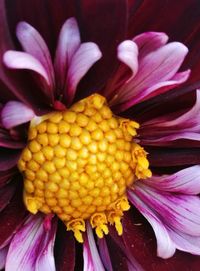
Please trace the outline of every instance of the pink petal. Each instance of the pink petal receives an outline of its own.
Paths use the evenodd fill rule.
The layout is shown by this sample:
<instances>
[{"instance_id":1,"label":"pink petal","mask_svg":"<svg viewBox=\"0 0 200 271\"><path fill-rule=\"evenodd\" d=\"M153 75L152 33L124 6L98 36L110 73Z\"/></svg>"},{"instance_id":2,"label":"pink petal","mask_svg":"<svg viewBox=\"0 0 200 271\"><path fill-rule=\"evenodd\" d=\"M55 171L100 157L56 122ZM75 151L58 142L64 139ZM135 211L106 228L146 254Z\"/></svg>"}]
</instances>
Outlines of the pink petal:
<instances>
[{"instance_id":1,"label":"pink petal","mask_svg":"<svg viewBox=\"0 0 200 271\"><path fill-rule=\"evenodd\" d=\"M4 54L3 59L4 63L8 68L13 69L27 69L31 71L33 71L39 74L42 78L45 84L46 83L49 87L51 83L48 76L47 72L42 64L33 56L27 53L9 50Z\"/></svg>"},{"instance_id":2,"label":"pink petal","mask_svg":"<svg viewBox=\"0 0 200 271\"><path fill-rule=\"evenodd\" d=\"M196 255L200 255L200 237L192 236L185 234L179 231L177 231L173 230L169 228L167 229L170 236L177 248L178 249L185 252L191 253Z\"/></svg>"},{"instance_id":3,"label":"pink petal","mask_svg":"<svg viewBox=\"0 0 200 271\"><path fill-rule=\"evenodd\" d=\"M105 266L107 270L112 271L113 271L112 265L108 249L105 238L102 238L98 240L98 244L99 250L101 256L102 262L103 260L104 266Z\"/></svg>"},{"instance_id":4,"label":"pink petal","mask_svg":"<svg viewBox=\"0 0 200 271\"><path fill-rule=\"evenodd\" d=\"M195 236L200 236L200 217L199 213L200 205L200 200L197 196L187 195L183 195L171 194L166 192L162 192L146 185L138 182L135 186L135 193L143 202L147 203L150 208L154 210L165 224L184 233Z\"/></svg>"},{"instance_id":5,"label":"pink petal","mask_svg":"<svg viewBox=\"0 0 200 271\"><path fill-rule=\"evenodd\" d=\"M89 42L81 44L79 48L73 56L71 60L67 76L67 83L66 96L69 104L71 103L75 95L76 89L78 84L82 78L92 66L92 65L100 59L102 55L97 45L96 44L91 42Z\"/></svg>"},{"instance_id":6,"label":"pink petal","mask_svg":"<svg viewBox=\"0 0 200 271\"><path fill-rule=\"evenodd\" d=\"M150 53L158 49L166 44L168 40L168 36L164 33L160 32L147 32L143 33L134 37L133 40L137 45L139 49L139 57L140 59L144 57Z\"/></svg>"},{"instance_id":7,"label":"pink petal","mask_svg":"<svg viewBox=\"0 0 200 271\"><path fill-rule=\"evenodd\" d=\"M83 247L84 268L84 271L105 271L97 249L93 234L91 227L88 222L87 224L87 234L85 235Z\"/></svg>"},{"instance_id":8,"label":"pink petal","mask_svg":"<svg viewBox=\"0 0 200 271\"><path fill-rule=\"evenodd\" d=\"M138 70L138 49L137 44L130 40L126 40L121 43L120 44L117 49L118 50L117 53L118 59L129 67L132 71L132 78L134 77Z\"/></svg>"},{"instance_id":9,"label":"pink petal","mask_svg":"<svg viewBox=\"0 0 200 271\"><path fill-rule=\"evenodd\" d=\"M2 270L5 266L8 249L8 246L5 247L1 249L0 250L0 270Z\"/></svg>"},{"instance_id":10,"label":"pink petal","mask_svg":"<svg viewBox=\"0 0 200 271\"><path fill-rule=\"evenodd\" d=\"M66 82L67 72L70 63L72 58L79 46L81 42L80 40L80 36L78 26L75 18L69 18L63 25L59 36L55 59L55 70L59 87L62 89L64 88Z\"/></svg>"},{"instance_id":11,"label":"pink petal","mask_svg":"<svg viewBox=\"0 0 200 271\"><path fill-rule=\"evenodd\" d=\"M42 216L36 215L38 216L31 216L21 228L15 235L11 242L8 253L6 264L6 271L15 271L21 270L32 271L41 270L37 263L40 263L43 268L42 270L55 270L55 264L54 266L53 256L49 257L49 254L52 254L51 243L53 239L50 233L45 232L43 225L43 220Z\"/></svg>"},{"instance_id":12,"label":"pink petal","mask_svg":"<svg viewBox=\"0 0 200 271\"><path fill-rule=\"evenodd\" d=\"M27 122L34 118L35 115L32 109L31 109L24 104L20 102L16 101L9 101L3 108L1 114L1 120L5 128L9 129L16 126Z\"/></svg>"},{"instance_id":13,"label":"pink petal","mask_svg":"<svg viewBox=\"0 0 200 271\"><path fill-rule=\"evenodd\" d=\"M194 195L198 195L200 192L200 183L199 178L200 174L200 166L196 165L179 171L178 172L171 175L158 176L154 176L151 178L144 180L143 182L149 186L153 187L159 190L164 191L170 192L187 194Z\"/></svg>"},{"instance_id":14,"label":"pink petal","mask_svg":"<svg viewBox=\"0 0 200 271\"><path fill-rule=\"evenodd\" d=\"M54 72L50 54L47 46L44 40L41 36L38 31L29 24L25 22L20 22L17 26L16 34L24 50L38 60L44 68L47 74L49 84L53 89L54 81Z\"/></svg>"},{"instance_id":15,"label":"pink petal","mask_svg":"<svg viewBox=\"0 0 200 271\"><path fill-rule=\"evenodd\" d=\"M157 255L165 259L171 257L175 252L175 247L164 225L160 219L158 217L144 202L140 200L140 198L131 191L129 189L128 195L129 199L134 206L140 211L149 222L151 225L155 233L157 241Z\"/></svg>"},{"instance_id":16,"label":"pink petal","mask_svg":"<svg viewBox=\"0 0 200 271\"><path fill-rule=\"evenodd\" d=\"M141 95L147 89L157 84L162 82L171 80L173 78L180 67L188 51L187 47L180 43L176 42L172 42L164 46L157 50L150 53L143 58L139 63L139 69L137 75L133 79L129 81L120 88L118 92L118 96L114 103L114 104L126 102L131 99L133 100L132 105L135 104L134 99L137 95ZM144 98L141 99L144 100Z\"/></svg>"}]
</instances>

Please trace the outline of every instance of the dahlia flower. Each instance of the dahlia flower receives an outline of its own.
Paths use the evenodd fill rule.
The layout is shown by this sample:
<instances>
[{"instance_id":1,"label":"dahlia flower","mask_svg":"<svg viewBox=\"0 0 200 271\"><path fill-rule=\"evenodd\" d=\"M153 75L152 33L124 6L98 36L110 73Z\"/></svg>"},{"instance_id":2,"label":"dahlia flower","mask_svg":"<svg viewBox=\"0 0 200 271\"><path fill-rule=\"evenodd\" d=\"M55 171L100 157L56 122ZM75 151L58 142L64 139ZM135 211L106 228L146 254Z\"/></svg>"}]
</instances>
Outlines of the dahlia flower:
<instances>
[{"instance_id":1,"label":"dahlia flower","mask_svg":"<svg viewBox=\"0 0 200 271\"><path fill-rule=\"evenodd\" d=\"M7 271L80 270L102 271L129 270L198 270L200 250L200 181L199 151L200 131L200 92L198 78L199 59L197 47L199 6L197 1L170 1L159 3L155 1L127 2L122 0L98 1L17 1L13 3L1 0L0 5L1 44L0 51L0 109L0 195L0 268ZM154 15L159 13L160 19Z\"/></svg>"}]
</instances>

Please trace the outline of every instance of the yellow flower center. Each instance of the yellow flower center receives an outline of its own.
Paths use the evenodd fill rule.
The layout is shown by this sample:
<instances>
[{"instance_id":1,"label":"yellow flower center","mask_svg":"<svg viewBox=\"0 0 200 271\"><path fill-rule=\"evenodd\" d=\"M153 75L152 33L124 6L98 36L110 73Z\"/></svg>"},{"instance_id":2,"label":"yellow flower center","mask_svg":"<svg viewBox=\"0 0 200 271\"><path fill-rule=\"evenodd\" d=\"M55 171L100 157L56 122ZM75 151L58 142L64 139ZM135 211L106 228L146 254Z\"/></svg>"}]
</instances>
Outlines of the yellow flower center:
<instances>
[{"instance_id":1,"label":"yellow flower center","mask_svg":"<svg viewBox=\"0 0 200 271\"><path fill-rule=\"evenodd\" d=\"M89 220L92 227L95 228L96 233L99 238L108 233L108 224L114 224L119 235L123 234L121 220L123 212L130 208L126 195L126 191L127 187L131 186L135 180L142 178L150 177L151 173L145 151L139 145L134 142L133 138L136 134L136 129L139 128L139 124L133 121L114 116L112 112L107 105L105 98L97 94L95 94L74 104L70 109L60 112L55 112L33 120L29 129L27 146L23 151L17 167L23 173L24 179L24 202L27 208L31 213L35 214L40 211L46 214L54 213L64 222L68 230L72 230L76 238L79 242L83 242L82 234L85 230L85 221Z\"/></svg>"}]
</instances>

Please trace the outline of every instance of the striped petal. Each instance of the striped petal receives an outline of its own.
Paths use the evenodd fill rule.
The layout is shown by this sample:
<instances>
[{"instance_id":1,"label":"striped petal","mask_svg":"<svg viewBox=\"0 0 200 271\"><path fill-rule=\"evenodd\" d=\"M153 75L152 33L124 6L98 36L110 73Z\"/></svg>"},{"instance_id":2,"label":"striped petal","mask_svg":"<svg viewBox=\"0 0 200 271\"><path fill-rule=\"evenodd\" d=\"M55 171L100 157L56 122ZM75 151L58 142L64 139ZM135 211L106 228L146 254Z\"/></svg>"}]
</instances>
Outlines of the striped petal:
<instances>
[{"instance_id":1,"label":"striped petal","mask_svg":"<svg viewBox=\"0 0 200 271\"><path fill-rule=\"evenodd\" d=\"M54 240L55 229L53 225L52 229L48 232L46 232L43 225L43 220L42 216L30 216L29 218L23 226L15 235L10 245L7 258L6 265L6 270L11 271L24 270L29 271L44 270L55 271L55 267L53 254L52 247Z\"/></svg>"},{"instance_id":2,"label":"striped petal","mask_svg":"<svg viewBox=\"0 0 200 271\"><path fill-rule=\"evenodd\" d=\"M172 241L164 225L154 212L136 195L131 191L129 191L128 194L129 199L134 206L140 211L149 222L151 225L155 233L157 241L157 255L160 257L165 259L171 257L175 252L175 246Z\"/></svg>"},{"instance_id":3,"label":"striped petal","mask_svg":"<svg viewBox=\"0 0 200 271\"><path fill-rule=\"evenodd\" d=\"M191 167L178 171L178 172L171 175L161 176L154 176L151 178L147 179L143 181L146 185L153 187L159 190L168 192L181 193L189 195L198 195L200 192L200 183L199 179L200 175L200 166L196 164L196 166Z\"/></svg>"},{"instance_id":4,"label":"striped petal","mask_svg":"<svg viewBox=\"0 0 200 271\"><path fill-rule=\"evenodd\" d=\"M195 104L191 109L184 113L180 112L177 112L159 117L143 123L140 132L141 142L146 145L157 145L159 146L164 145L168 145L169 143L173 144L173 141L180 139L186 139L200 141L200 125L199 121L200 115L200 90L196 90L196 100ZM153 135L152 133L153 130Z\"/></svg>"},{"instance_id":5,"label":"striped petal","mask_svg":"<svg viewBox=\"0 0 200 271\"><path fill-rule=\"evenodd\" d=\"M84 267L84 271L105 271L97 249L93 234L91 227L88 222L87 224L87 232L84 239L83 249Z\"/></svg>"}]
</instances>

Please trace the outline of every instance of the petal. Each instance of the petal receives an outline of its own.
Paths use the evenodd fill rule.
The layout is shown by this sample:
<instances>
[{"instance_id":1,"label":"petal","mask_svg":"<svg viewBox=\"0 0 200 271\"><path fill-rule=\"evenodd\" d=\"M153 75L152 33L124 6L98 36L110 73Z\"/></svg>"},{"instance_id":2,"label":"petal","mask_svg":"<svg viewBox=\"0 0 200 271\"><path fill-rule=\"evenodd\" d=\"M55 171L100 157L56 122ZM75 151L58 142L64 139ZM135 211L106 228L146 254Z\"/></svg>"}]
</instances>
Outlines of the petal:
<instances>
[{"instance_id":1,"label":"petal","mask_svg":"<svg viewBox=\"0 0 200 271\"><path fill-rule=\"evenodd\" d=\"M92 66L92 65L100 59L102 55L98 47L95 43L90 42L81 44L79 48L73 56L70 63L68 72L67 77L67 84L66 95L68 102L69 105L73 100L76 90L78 84L82 78Z\"/></svg>"},{"instance_id":2,"label":"petal","mask_svg":"<svg viewBox=\"0 0 200 271\"><path fill-rule=\"evenodd\" d=\"M102 238L98 240L98 244L100 255L105 267L106 267L107 270L112 271L113 271L112 265L108 249L105 238Z\"/></svg>"},{"instance_id":3,"label":"petal","mask_svg":"<svg viewBox=\"0 0 200 271\"><path fill-rule=\"evenodd\" d=\"M10 241L13 236L16 232L21 226L27 214L24 205L22 201L22 192L21 194L22 189L19 178L15 178L18 185L17 190L10 202L7 206L0 214L0 248L5 247Z\"/></svg>"},{"instance_id":4,"label":"petal","mask_svg":"<svg viewBox=\"0 0 200 271\"><path fill-rule=\"evenodd\" d=\"M168 40L168 36L165 33L161 32L147 32L143 33L134 37L133 40L137 45L139 49L139 57L140 59L144 57L150 53L158 49L166 44Z\"/></svg>"},{"instance_id":5,"label":"petal","mask_svg":"<svg viewBox=\"0 0 200 271\"><path fill-rule=\"evenodd\" d=\"M0 250L0 270L2 270L5 266L8 249L8 246L5 247L1 249Z\"/></svg>"},{"instance_id":6,"label":"petal","mask_svg":"<svg viewBox=\"0 0 200 271\"><path fill-rule=\"evenodd\" d=\"M157 241L157 255L160 257L165 259L171 257L175 252L175 247L164 225L156 215L144 202L140 200L140 198L131 191L129 189L128 195L129 199L134 206L140 211L149 222L151 225L155 233Z\"/></svg>"},{"instance_id":7,"label":"petal","mask_svg":"<svg viewBox=\"0 0 200 271\"><path fill-rule=\"evenodd\" d=\"M182 166L185 165L187 166L190 165L200 164L200 149L198 148L180 149L172 148L174 149L166 148L147 148L146 146L145 150L149 153L148 159L150 163L151 166L156 167Z\"/></svg>"},{"instance_id":8,"label":"petal","mask_svg":"<svg viewBox=\"0 0 200 271\"><path fill-rule=\"evenodd\" d=\"M17 101L9 101L3 108L1 114L1 119L3 124L5 128L9 129L24 123L28 122L32 119L33 119L35 115L32 109L29 108L29 107L22 103Z\"/></svg>"},{"instance_id":9,"label":"petal","mask_svg":"<svg viewBox=\"0 0 200 271\"><path fill-rule=\"evenodd\" d=\"M199 180L200 172L200 166L196 164L196 166L191 167L181 170L176 173L170 175L162 176L154 176L151 178L144 180L143 182L149 186L153 187L159 190L170 192L188 194L192 195L196 195L200 193L200 184Z\"/></svg>"},{"instance_id":10,"label":"petal","mask_svg":"<svg viewBox=\"0 0 200 271\"><path fill-rule=\"evenodd\" d=\"M73 234L70 232L66 232L66 230L65 226L61 223L59 223L58 226L58 230L56 236L55 248L54 250L55 254L56 270L59 271L66 271L66 270L70 271L74 271L75 263L75 242Z\"/></svg>"},{"instance_id":11,"label":"petal","mask_svg":"<svg viewBox=\"0 0 200 271\"><path fill-rule=\"evenodd\" d=\"M39 74L43 80L43 84L49 86L50 86L50 83L47 72L43 66L36 58L29 54L28 53L15 51L10 50L6 52L3 57L3 61L6 66L11 69L27 69L31 71L33 71Z\"/></svg>"},{"instance_id":12,"label":"petal","mask_svg":"<svg viewBox=\"0 0 200 271\"><path fill-rule=\"evenodd\" d=\"M16 183L14 182L12 182L8 184L7 185L0 189L0 212L8 205L15 192L16 188Z\"/></svg>"},{"instance_id":13,"label":"petal","mask_svg":"<svg viewBox=\"0 0 200 271\"><path fill-rule=\"evenodd\" d=\"M17 26L16 34L24 50L24 51L33 56L33 57L39 61L44 68L46 72L48 80L47 80L52 90L54 83L54 72L50 54L47 46L45 42L37 30L29 24L25 22L20 22Z\"/></svg>"},{"instance_id":14,"label":"petal","mask_svg":"<svg viewBox=\"0 0 200 271\"><path fill-rule=\"evenodd\" d=\"M38 216L30 216L29 218L23 226L15 235L11 242L8 253L6 264L6 270L10 271L19 270L25 270L29 271L40 270L55 270L53 252L53 248L52 248L54 237L55 228L53 227L49 232L45 232L43 225L43 220L42 216L36 215ZM19 250L19 246L22 248ZM41 264L41 266L38 265Z\"/></svg>"},{"instance_id":15,"label":"petal","mask_svg":"<svg viewBox=\"0 0 200 271\"><path fill-rule=\"evenodd\" d=\"M93 234L91 227L88 222L87 224L87 234L85 235L83 247L84 268L84 271L105 271L97 249Z\"/></svg>"},{"instance_id":16,"label":"petal","mask_svg":"<svg viewBox=\"0 0 200 271\"><path fill-rule=\"evenodd\" d=\"M145 101L153 97L157 96L166 92L173 88L177 87L180 84L184 83L188 79L190 74L190 70L186 70L186 71L174 74L176 75L168 81L160 82L156 84L151 87L147 88L146 90L141 93L140 93L133 98L126 102L116 106L118 112L124 111L128 109L132 106L142 101Z\"/></svg>"},{"instance_id":17,"label":"petal","mask_svg":"<svg viewBox=\"0 0 200 271\"><path fill-rule=\"evenodd\" d=\"M117 53L118 59L129 67L132 71L132 77L130 78L134 77L138 70L138 48L136 43L130 40L126 40L121 43L120 44L117 49Z\"/></svg>"},{"instance_id":18,"label":"petal","mask_svg":"<svg viewBox=\"0 0 200 271\"><path fill-rule=\"evenodd\" d=\"M200 255L200 237L192 236L185 234L179 231L171 230L173 229L168 228L168 231L171 238L175 244L177 248L178 249L182 251L183 251L197 255Z\"/></svg>"},{"instance_id":19,"label":"petal","mask_svg":"<svg viewBox=\"0 0 200 271\"><path fill-rule=\"evenodd\" d=\"M57 221L58 220L54 219L51 221L50 230L49 228L46 232L43 224L43 239L40 246L38 255L37 259L35 263L35 271L42 271L46 270L51 271L56 271L54 255L54 244L57 226Z\"/></svg>"},{"instance_id":20,"label":"petal","mask_svg":"<svg viewBox=\"0 0 200 271\"><path fill-rule=\"evenodd\" d=\"M152 52L142 59L139 64L139 70L136 76L125 84L119 90L117 100L113 101L116 103L121 103L132 99L132 104L128 106L130 106L136 103L134 100L135 97L137 102L137 98L148 88L152 87L157 84L162 82L171 80L174 76L180 67L188 51L187 47L180 43L176 42L172 42L164 46L157 50ZM145 99L145 97L141 97L140 101Z\"/></svg>"},{"instance_id":21,"label":"petal","mask_svg":"<svg viewBox=\"0 0 200 271\"><path fill-rule=\"evenodd\" d=\"M15 166L16 166L18 161L21 154L21 151L19 150L13 150L5 148L1 148L0 146L0 169L1 171L5 171L9 169L11 169Z\"/></svg>"},{"instance_id":22,"label":"petal","mask_svg":"<svg viewBox=\"0 0 200 271\"><path fill-rule=\"evenodd\" d=\"M158 190L147 186L142 183L137 183L135 186L135 194L152 209L155 210L154 211L162 221L164 225L165 224L184 233L194 236L200 236L200 217L198 211L197 211L200 207L200 200L197 196L185 195L179 195L167 193L162 192Z\"/></svg>"},{"instance_id":23,"label":"petal","mask_svg":"<svg viewBox=\"0 0 200 271\"><path fill-rule=\"evenodd\" d=\"M63 25L59 36L55 59L55 70L57 78L59 88L62 89L64 88L66 82L67 72L70 63L72 58L79 46L81 42L80 39L80 35L77 23L75 18L69 18Z\"/></svg>"}]
</instances>

